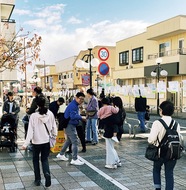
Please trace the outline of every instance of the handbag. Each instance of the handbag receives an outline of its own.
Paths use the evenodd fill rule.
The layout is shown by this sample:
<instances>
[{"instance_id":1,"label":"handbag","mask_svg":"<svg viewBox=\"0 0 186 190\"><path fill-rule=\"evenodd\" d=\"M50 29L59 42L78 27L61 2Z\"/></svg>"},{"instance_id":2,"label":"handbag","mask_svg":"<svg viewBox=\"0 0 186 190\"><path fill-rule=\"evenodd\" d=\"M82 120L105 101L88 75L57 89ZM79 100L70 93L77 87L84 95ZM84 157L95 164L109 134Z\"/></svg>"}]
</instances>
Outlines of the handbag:
<instances>
[{"instance_id":1,"label":"handbag","mask_svg":"<svg viewBox=\"0 0 186 190\"><path fill-rule=\"evenodd\" d=\"M159 152L160 146L160 142L158 147L152 144L148 144L147 149L146 147L145 157L150 160L152 161L156 161L159 160L160 157ZM159 138L158 141L159 143Z\"/></svg>"},{"instance_id":2,"label":"handbag","mask_svg":"<svg viewBox=\"0 0 186 190\"><path fill-rule=\"evenodd\" d=\"M47 127L45 123L44 124L46 129L49 136L49 140L50 146L51 148L55 146L56 142L56 137L51 135L50 134Z\"/></svg>"},{"instance_id":3,"label":"handbag","mask_svg":"<svg viewBox=\"0 0 186 190\"><path fill-rule=\"evenodd\" d=\"M86 112L88 116L92 116L91 117L95 115L97 111L95 110L90 110Z\"/></svg>"}]
</instances>

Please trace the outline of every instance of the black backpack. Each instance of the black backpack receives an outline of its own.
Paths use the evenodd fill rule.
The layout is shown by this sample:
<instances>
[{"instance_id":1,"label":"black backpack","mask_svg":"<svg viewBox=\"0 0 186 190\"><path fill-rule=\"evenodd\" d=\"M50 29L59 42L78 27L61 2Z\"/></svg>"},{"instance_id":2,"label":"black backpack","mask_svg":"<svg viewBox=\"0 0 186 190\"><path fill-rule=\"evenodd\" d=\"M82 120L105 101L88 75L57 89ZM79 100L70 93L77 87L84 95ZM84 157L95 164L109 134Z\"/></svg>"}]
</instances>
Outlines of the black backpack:
<instances>
[{"instance_id":1,"label":"black backpack","mask_svg":"<svg viewBox=\"0 0 186 190\"><path fill-rule=\"evenodd\" d=\"M68 122L69 124L70 116L67 120L64 116L64 113L60 113L58 118L59 122L59 129L57 130L63 130L63 128L67 128Z\"/></svg>"},{"instance_id":2,"label":"black backpack","mask_svg":"<svg viewBox=\"0 0 186 190\"><path fill-rule=\"evenodd\" d=\"M167 125L164 121L163 119L159 119L159 120L162 124L166 130L165 136L163 138L160 144L160 157L164 158L168 160L175 160L180 158L181 156L182 148L180 139L179 135L177 131L177 127L178 123L176 121L172 120L169 127Z\"/></svg>"}]
</instances>

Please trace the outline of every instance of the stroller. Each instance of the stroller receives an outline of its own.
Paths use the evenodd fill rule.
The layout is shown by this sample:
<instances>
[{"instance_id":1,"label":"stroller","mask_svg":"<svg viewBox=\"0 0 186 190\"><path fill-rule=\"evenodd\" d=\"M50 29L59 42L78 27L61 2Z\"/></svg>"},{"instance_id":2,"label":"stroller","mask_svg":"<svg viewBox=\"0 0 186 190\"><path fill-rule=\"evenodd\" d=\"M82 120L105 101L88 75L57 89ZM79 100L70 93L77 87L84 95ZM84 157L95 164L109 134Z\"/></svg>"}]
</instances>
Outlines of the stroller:
<instances>
[{"instance_id":1,"label":"stroller","mask_svg":"<svg viewBox=\"0 0 186 190\"><path fill-rule=\"evenodd\" d=\"M17 130L18 118L15 118L14 115L10 114L4 114L1 119L1 123L0 136L0 148L7 147L10 149L10 152L15 152L17 150L17 146L18 147L16 142L17 138Z\"/></svg>"}]
</instances>

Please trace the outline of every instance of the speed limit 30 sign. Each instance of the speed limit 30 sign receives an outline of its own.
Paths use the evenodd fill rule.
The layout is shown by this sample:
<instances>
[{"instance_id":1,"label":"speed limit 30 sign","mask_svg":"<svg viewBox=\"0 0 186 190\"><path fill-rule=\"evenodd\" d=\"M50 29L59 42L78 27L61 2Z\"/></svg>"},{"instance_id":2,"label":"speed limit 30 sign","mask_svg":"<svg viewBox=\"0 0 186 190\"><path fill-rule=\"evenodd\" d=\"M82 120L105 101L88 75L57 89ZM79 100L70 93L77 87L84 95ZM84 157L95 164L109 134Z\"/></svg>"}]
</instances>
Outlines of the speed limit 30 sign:
<instances>
[{"instance_id":1,"label":"speed limit 30 sign","mask_svg":"<svg viewBox=\"0 0 186 190\"><path fill-rule=\"evenodd\" d=\"M109 57L109 53L108 49L103 47L104 48L100 48L98 52L98 57L101 59L99 60L106 61Z\"/></svg>"}]
</instances>

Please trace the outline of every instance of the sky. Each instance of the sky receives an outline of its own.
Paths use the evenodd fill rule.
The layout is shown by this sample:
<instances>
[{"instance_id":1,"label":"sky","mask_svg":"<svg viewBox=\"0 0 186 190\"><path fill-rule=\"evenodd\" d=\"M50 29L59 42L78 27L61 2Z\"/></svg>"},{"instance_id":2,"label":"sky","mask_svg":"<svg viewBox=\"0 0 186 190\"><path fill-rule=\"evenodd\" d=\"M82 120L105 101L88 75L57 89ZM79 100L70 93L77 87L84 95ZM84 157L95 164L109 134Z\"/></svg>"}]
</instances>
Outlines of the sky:
<instances>
[{"instance_id":1,"label":"sky","mask_svg":"<svg viewBox=\"0 0 186 190\"><path fill-rule=\"evenodd\" d=\"M39 35L42 37L41 52L40 59L45 61L46 64L56 64L54 63L61 60L76 55L78 55L81 50L87 49L86 45L87 41L91 41L94 46L100 45L103 46L115 46L117 41L136 35L145 31L147 27L156 23L160 22L178 15L186 15L186 0L107 0L15 0L15 7L11 19L15 19L17 30L23 27L25 33L28 31Z\"/></svg>"}]
</instances>

